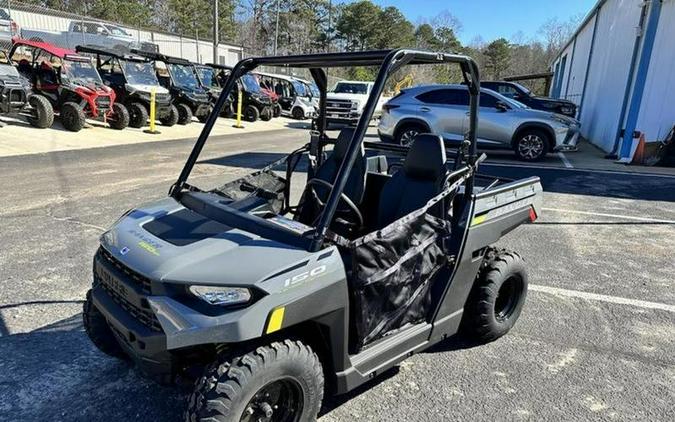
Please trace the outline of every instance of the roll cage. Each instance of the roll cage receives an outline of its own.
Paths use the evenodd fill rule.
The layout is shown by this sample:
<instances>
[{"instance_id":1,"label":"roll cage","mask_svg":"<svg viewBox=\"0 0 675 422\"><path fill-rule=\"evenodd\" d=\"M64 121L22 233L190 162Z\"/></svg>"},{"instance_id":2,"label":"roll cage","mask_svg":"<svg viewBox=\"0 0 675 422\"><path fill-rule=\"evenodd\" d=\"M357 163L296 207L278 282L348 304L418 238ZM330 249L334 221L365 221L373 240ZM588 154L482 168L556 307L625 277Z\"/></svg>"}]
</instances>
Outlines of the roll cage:
<instances>
[{"instance_id":1,"label":"roll cage","mask_svg":"<svg viewBox=\"0 0 675 422\"><path fill-rule=\"evenodd\" d=\"M325 238L358 153L381 94L390 75L404 65L425 65L454 63L460 66L465 83L468 87L470 95L469 129L466 135L465 148L460 148L455 163L455 170L463 163L465 167L457 171L467 172L466 191L473 192L475 167L478 163L476 133L479 101L480 83L478 66L469 56L461 55L404 49L373 51L261 57L243 59L234 66L217 101L202 130L177 180L170 188L169 195L180 202L186 192L200 190L186 183L188 178L238 78L262 65L270 66L307 68L320 91L318 116L316 120L316 130L312 132L309 153L321 161L323 147L330 142L326 135L326 106L327 78L324 68L336 67L379 66L377 76L333 185L322 213L316 226L310 232L303 234L287 231L275 237L278 227L262 218L245 214L232 209L212 213L214 217L227 215L227 223L264 237L268 237L313 251L319 250ZM369 142L364 145L376 149L405 152L407 148Z\"/></svg>"}]
</instances>

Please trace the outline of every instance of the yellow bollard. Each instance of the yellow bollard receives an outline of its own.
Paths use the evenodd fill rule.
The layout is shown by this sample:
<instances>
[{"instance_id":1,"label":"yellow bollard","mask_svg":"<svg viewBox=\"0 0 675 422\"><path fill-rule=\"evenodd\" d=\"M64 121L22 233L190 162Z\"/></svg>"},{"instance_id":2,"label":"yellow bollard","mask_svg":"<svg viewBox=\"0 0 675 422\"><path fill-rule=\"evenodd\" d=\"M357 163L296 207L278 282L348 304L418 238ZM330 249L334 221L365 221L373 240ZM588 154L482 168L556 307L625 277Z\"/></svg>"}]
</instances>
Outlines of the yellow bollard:
<instances>
[{"instance_id":1,"label":"yellow bollard","mask_svg":"<svg viewBox=\"0 0 675 422\"><path fill-rule=\"evenodd\" d=\"M144 131L146 133L155 134L159 134L160 132L156 130L156 88L153 87L151 91L150 102L150 107L149 118L150 122L149 125L149 129Z\"/></svg>"},{"instance_id":2,"label":"yellow bollard","mask_svg":"<svg viewBox=\"0 0 675 422\"><path fill-rule=\"evenodd\" d=\"M235 125L232 126L235 128L243 128L245 127L241 124L242 110L242 92L240 89L238 92L237 110L236 117L236 121Z\"/></svg>"}]
</instances>

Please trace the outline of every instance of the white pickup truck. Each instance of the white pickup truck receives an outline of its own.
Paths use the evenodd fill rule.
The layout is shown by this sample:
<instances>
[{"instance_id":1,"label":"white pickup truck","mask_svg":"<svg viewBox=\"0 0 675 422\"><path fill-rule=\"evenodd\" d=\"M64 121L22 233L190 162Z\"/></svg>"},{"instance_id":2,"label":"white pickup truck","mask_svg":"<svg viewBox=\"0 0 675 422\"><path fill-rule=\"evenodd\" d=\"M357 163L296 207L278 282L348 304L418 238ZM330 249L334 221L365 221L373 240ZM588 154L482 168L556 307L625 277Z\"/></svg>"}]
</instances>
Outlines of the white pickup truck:
<instances>
[{"instance_id":1,"label":"white pickup truck","mask_svg":"<svg viewBox=\"0 0 675 422\"><path fill-rule=\"evenodd\" d=\"M63 48L74 49L79 45L86 46L91 46L112 48L116 50L134 48L147 51L158 52L158 46L151 42L138 41L129 31L121 27L111 24L93 21L74 21L70 22L69 26L67 31L53 31L26 29L24 27L21 31L22 38L34 41L46 42Z\"/></svg>"},{"instance_id":2,"label":"white pickup truck","mask_svg":"<svg viewBox=\"0 0 675 422\"><path fill-rule=\"evenodd\" d=\"M332 91L327 93L326 106L326 119L327 123L356 124L361 116L366 102L373 87L373 82L361 81L338 81ZM379 99L373 117L376 118L381 115L383 104L387 102L390 98L383 95Z\"/></svg>"}]
</instances>

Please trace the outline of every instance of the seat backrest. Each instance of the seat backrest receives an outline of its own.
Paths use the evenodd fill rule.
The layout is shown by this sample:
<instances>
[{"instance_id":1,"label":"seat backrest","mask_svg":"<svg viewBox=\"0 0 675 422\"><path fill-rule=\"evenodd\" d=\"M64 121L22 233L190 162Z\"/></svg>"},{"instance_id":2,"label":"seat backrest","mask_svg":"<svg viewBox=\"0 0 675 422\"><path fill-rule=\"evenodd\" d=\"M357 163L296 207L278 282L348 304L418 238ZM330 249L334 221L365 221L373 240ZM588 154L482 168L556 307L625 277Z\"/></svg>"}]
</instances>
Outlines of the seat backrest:
<instances>
[{"instance_id":1,"label":"seat backrest","mask_svg":"<svg viewBox=\"0 0 675 422\"><path fill-rule=\"evenodd\" d=\"M441 137L433 134L418 134L411 145L402 167L386 182L381 191L378 209L377 226L381 228L413 211L422 207L432 198L442 192L447 174L445 148Z\"/></svg>"},{"instance_id":2,"label":"seat backrest","mask_svg":"<svg viewBox=\"0 0 675 422\"><path fill-rule=\"evenodd\" d=\"M354 132L354 128L343 128L335 142L333 150L323 162L315 171L314 178L320 179L334 185L341 164L345 157L351 141ZM353 165L343 193L356 205L360 205L364 198L367 163L363 147L359 149L359 154ZM315 204L307 202L303 205L299 215L299 221L308 224L312 224L319 210ZM330 192L329 188L319 185L313 185L314 190L321 201L326 202ZM338 211L347 210L348 206L341 201L338 203ZM305 199L309 198L306 191Z\"/></svg>"},{"instance_id":3,"label":"seat backrest","mask_svg":"<svg viewBox=\"0 0 675 422\"><path fill-rule=\"evenodd\" d=\"M354 133L354 128L343 128L339 134L334 146L333 151L319 167L316 171L314 177L325 181L333 185L337 176L338 171L345 157ZM365 189L365 181L367 166L367 162L363 148L362 146L352 168L343 193L357 205L362 202ZM316 191L323 201L325 201L329 193L327 189L322 189L317 186Z\"/></svg>"}]
</instances>

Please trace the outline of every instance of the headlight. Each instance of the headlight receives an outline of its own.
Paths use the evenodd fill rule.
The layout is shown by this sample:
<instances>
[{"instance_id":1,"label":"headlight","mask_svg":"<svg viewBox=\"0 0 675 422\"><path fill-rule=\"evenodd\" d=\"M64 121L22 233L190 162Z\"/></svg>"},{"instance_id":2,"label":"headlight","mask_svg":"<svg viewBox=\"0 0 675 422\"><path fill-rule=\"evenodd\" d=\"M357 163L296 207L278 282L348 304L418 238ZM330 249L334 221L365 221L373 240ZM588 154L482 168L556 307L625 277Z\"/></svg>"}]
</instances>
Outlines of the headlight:
<instances>
[{"instance_id":1,"label":"headlight","mask_svg":"<svg viewBox=\"0 0 675 422\"><path fill-rule=\"evenodd\" d=\"M247 303L250 301L252 296L250 290L246 288L234 287L202 286L190 286L189 290L194 296L211 305L223 306L227 306Z\"/></svg>"},{"instance_id":2,"label":"headlight","mask_svg":"<svg viewBox=\"0 0 675 422\"><path fill-rule=\"evenodd\" d=\"M551 119L563 125L568 127L570 126L572 122L567 118L559 115L557 114L551 114Z\"/></svg>"}]
</instances>

